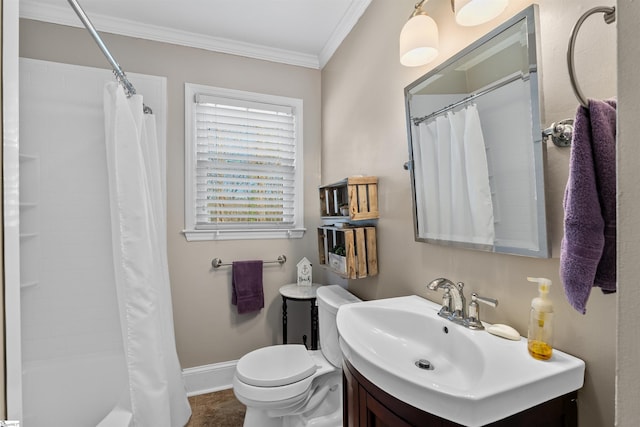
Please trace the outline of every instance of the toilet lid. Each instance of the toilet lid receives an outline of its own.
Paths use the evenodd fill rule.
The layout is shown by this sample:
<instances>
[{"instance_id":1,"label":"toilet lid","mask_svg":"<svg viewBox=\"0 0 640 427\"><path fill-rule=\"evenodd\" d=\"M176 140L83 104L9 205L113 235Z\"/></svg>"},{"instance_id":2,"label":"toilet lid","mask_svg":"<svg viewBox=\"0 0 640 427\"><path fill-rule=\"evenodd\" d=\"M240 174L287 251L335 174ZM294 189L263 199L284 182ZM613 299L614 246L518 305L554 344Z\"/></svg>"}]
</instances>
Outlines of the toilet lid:
<instances>
[{"instance_id":1,"label":"toilet lid","mask_svg":"<svg viewBox=\"0 0 640 427\"><path fill-rule=\"evenodd\" d=\"M238 361L236 368L236 374L239 380L250 385L265 387L275 387L293 383L308 377L318 369L304 345L279 345L258 349L247 354Z\"/></svg>"}]
</instances>

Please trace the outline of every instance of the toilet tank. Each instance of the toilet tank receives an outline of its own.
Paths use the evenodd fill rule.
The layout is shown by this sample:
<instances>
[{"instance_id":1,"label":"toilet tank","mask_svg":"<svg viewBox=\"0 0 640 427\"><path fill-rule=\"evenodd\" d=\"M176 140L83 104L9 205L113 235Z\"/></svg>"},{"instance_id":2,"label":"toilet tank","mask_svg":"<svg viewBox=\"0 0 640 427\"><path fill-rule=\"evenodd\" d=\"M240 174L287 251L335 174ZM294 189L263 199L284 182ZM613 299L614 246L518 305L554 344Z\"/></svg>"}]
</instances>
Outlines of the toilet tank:
<instances>
[{"instance_id":1,"label":"toilet tank","mask_svg":"<svg viewBox=\"0 0 640 427\"><path fill-rule=\"evenodd\" d=\"M328 361L333 365L337 367L341 367L342 356L339 346L336 319L338 308L344 304L362 301L339 285L320 286L317 291L317 297L319 324L320 347L323 354Z\"/></svg>"}]
</instances>

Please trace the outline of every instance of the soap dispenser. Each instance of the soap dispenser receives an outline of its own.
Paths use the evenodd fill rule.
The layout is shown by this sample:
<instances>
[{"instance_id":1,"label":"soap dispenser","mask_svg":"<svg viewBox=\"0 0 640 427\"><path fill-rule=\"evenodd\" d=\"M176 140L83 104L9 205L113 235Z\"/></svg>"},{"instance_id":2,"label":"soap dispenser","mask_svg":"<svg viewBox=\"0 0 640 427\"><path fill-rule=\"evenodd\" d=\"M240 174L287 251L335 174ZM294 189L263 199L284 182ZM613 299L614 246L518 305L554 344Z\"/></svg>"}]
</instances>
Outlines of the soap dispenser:
<instances>
[{"instance_id":1,"label":"soap dispenser","mask_svg":"<svg viewBox=\"0 0 640 427\"><path fill-rule=\"evenodd\" d=\"M544 278L536 278L528 277L528 281L538 283L539 296L532 300L531 305L528 334L528 352L534 358L540 360L547 360L551 358L552 354L553 322L553 305L548 296L551 284L551 280Z\"/></svg>"}]
</instances>

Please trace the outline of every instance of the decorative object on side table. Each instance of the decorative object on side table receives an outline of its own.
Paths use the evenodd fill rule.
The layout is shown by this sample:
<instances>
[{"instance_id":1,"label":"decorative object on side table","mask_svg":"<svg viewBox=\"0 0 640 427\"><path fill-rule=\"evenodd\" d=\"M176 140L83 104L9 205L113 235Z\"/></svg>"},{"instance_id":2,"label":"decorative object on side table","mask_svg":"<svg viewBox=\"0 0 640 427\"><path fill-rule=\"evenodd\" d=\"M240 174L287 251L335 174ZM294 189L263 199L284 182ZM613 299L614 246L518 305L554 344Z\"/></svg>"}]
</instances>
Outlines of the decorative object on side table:
<instances>
[{"instance_id":1,"label":"decorative object on side table","mask_svg":"<svg viewBox=\"0 0 640 427\"><path fill-rule=\"evenodd\" d=\"M310 261L304 256L297 264L297 286L312 286L312 265Z\"/></svg>"}]
</instances>

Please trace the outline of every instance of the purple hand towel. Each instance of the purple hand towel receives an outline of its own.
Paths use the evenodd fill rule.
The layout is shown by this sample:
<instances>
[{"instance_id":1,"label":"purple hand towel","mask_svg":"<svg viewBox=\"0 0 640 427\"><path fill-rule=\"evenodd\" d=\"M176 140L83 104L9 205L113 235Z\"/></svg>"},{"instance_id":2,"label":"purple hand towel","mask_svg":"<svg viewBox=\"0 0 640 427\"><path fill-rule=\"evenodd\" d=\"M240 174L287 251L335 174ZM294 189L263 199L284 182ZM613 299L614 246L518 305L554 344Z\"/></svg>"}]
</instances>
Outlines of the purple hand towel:
<instances>
[{"instance_id":1,"label":"purple hand towel","mask_svg":"<svg viewBox=\"0 0 640 427\"><path fill-rule=\"evenodd\" d=\"M560 274L568 301L578 311L584 314L586 310L586 305L592 286L600 287L604 293L616 292L616 162L615 158L616 144L616 101L601 101L589 100L589 109L580 106L577 111L571 148L569 178L565 192L564 207L565 212L564 225L564 236L561 243Z\"/></svg>"},{"instance_id":2,"label":"purple hand towel","mask_svg":"<svg viewBox=\"0 0 640 427\"><path fill-rule=\"evenodd\" d=\"M264 307L263 280L263 261L259 260L253 261L237 261L232 263L232 304L237 306L238 313L241 314L257 311Z\"/></svg>"}]
</instances>

